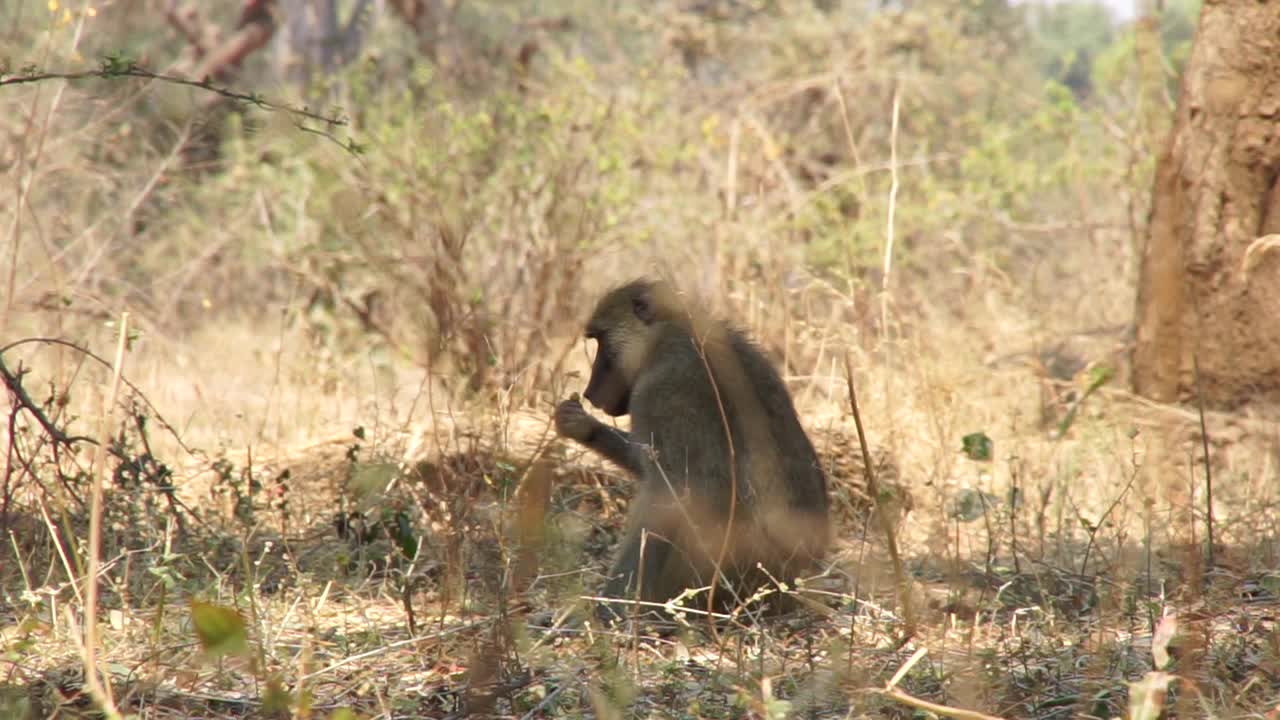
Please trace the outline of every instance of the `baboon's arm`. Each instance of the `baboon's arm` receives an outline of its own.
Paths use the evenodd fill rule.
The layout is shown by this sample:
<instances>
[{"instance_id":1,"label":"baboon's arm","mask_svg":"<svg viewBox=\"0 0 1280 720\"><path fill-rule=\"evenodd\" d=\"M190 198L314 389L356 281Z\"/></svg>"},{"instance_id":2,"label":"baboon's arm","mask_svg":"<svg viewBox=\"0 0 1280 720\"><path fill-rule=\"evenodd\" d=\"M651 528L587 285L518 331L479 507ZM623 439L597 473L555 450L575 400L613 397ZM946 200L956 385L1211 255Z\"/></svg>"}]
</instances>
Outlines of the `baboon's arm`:
<instances>
[{"instance_id":1,"label":"baboon's arm","mask_svg":"<svg viewBox=\"0 0 1280 720\"><path fill-rule=\"evenodd\" d=\"M644 477L649 464L649 454L646 447L634 442L631 434L603 423L598 423L590 437L584 444L637 477Z\"/></svg>"},{"instance_id":2,"label":"baboon's arm","mask_svg":"<svg viewBox=\"0 0 1280 720\"><path fill-rule=\"evenodd\" d=\"M574 440L598 453L639 478L643 478L648 469L649 457L648 448L633 441L633 435L601 422L586 412L576 394L570 398L560 403L557 407L554 419L558 435Z\"/></svg>"}]
</instances>

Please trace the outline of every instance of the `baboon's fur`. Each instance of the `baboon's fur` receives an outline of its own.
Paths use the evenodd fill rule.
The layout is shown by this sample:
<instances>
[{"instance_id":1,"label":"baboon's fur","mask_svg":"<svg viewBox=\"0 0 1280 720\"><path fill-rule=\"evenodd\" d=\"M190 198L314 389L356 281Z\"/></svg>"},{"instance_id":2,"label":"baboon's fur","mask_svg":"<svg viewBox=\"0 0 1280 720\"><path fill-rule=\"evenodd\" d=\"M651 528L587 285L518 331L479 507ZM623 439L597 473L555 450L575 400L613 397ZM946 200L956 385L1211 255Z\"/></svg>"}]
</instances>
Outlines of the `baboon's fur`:
<instances>
[{"instance_id":1,"label":"baboon's fur","mask_svg":"<svg viewBox=\"0 0 1280 720\"><path fill-rule=\"evenodd\" d=\"M688 589L710 586L718 564L723 583L714 590L720 609L749 596L772 578L786 583L812 569L830 542L826 480L814 449L802 427L784 383L767 358L741 332L694 309L666 283L637 280L610 292L600 301L587 324L586 335L599 343L585 397L609 416L631 415L631 432L620 431L591 417L575 397L560 404L555 416L558 433L586 445L636 476L639 480L627 527L604 591L608 597L664 603Z\"/></svg>"}]
</instances>

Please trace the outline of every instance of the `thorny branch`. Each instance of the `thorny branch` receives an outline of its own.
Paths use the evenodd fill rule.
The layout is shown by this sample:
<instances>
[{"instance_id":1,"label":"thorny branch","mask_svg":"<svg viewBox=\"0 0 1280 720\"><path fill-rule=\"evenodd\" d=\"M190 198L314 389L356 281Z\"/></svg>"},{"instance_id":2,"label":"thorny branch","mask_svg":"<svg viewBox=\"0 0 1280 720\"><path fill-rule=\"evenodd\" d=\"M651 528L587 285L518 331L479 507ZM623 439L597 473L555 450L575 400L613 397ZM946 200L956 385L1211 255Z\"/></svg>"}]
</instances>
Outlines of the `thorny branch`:
<instances>
[{"instance_id":1,"label":"thorny branch","mask_svg":"<svg viewBox=\"0 0 1280 720\"><path fill-rule=\"evenodd\" d=\"M19 366L16 372L9 369L0 354L0 374L7 389L16 399L20 407L28 411L41 426L47 435L60 444L70 446L77 442L87 442L97 445L96 441L86 436L69 436L53 423L44 412L41 407L32 400L22 383L22 378L28 371Z\"/></svg>"},{"instance_id":2,"label":"thorny branch","mask_svg":"<svg viewBox=\"0 0 1280 720\"><path fill-rule=\"evenodd\" d=\"M271 101L256 93L239 92L227 86L214 83L209 77L195 79L152 71L119 54L112 54L104 57L98 69L75 72L59 72L43 71L33 65L25 66L16 73L0 64L0 88L53 80L76 81L91 79L111 79L129 77L156 81L204 90L231 101L272 112L281 112L299 118L298 129L328 136L326 131L308 127L302 123L307 120L322 123L329 128L349 126L349 118L337 111L318 112L306 106L297 106ZM349 138L345 141L333 138L343 148L354 155L360 155L365 147Z\"/></svg>"},{"instance_id":3,"label":"thorny branch","mask_svg":"<svg viewBox=\"0 0 1280 720\"><path fill-rule=\"evenodd\" d=\"M21 387L21 373L13 375L2 362L4 354L23 345L40 344L64 346L81 354L108 368L112 367L111 362L81 345L64 339L47 337L28 337L0 346L0 368L3 372L5 385L13 390L10 379L14 379L22 393L18 399L25 399L24 405L34 412L38 413L43 427L56 439L65 442L76 442L85 441L96 444L94 439L86 437L66 437L64 432L61 438L52 433L59 432L39 409ZM175 440L185 453L195 456L197 452L185 444L177 430L160 414L158 410L133 382L122 376L121 381L136 396L142 401L164 428Z\"/></svg>"},{"instance_id":4,"label":"thorny branch","mask_svg":"<svg viewBox=\"0 0 1280 720\"><path fill-rule=\"evenodd\" d=\"M54 338L33 337L20 340L0 347L0 378L11 395L16 406L15 413L10 418L10 435L13 435L13 418L18 410L26 410L36 421L55 445L70 448L81 441L97 447L101 443L92 437L69 435L52 420L40 405L33 400L23 385L23 378L28 371L19 366L18 371L11 370L4 361L4 354L22 345L36 343L66 346L107 367L111 367L111 363L88 349L70 341ZM145 455L140 458L131 457L114 443L110 443L106 451L116 459L136 466L140 459L147 459L152 463L156 462L145 429L145 418L135 415L134 424L143 445ZM159 412L138 387L126 378L121 377L120 381L147 407L155 418L185 452L191 455L197 454L183 442L177 431ZM204 522L192 509L170 492L166 492L165 497L172 510L180 509L204 525ZM181 524L181 516L176 514Z\"/></svg>"}]
</instances>

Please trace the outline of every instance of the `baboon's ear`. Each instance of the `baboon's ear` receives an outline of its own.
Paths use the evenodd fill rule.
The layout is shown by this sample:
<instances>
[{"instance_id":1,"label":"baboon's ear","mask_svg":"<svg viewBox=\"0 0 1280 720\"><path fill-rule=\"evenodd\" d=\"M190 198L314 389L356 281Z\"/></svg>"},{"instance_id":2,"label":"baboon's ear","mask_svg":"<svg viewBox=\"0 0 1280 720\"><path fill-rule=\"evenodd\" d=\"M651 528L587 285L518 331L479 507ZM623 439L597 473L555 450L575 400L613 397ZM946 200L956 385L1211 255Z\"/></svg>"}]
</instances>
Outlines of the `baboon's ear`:
<instances>
[{"instance_id":1,"label":"baboon's ear","mask_svg":"<svg viewBox=\"0 0 1280 720\"><path fill-rule=\"evenodd\" d=\"M647 325L652 323L655 318L655 310L648 290L642 290L632 297L632 306L633 314L640 320Z\"/></svg>"}]
</instances>

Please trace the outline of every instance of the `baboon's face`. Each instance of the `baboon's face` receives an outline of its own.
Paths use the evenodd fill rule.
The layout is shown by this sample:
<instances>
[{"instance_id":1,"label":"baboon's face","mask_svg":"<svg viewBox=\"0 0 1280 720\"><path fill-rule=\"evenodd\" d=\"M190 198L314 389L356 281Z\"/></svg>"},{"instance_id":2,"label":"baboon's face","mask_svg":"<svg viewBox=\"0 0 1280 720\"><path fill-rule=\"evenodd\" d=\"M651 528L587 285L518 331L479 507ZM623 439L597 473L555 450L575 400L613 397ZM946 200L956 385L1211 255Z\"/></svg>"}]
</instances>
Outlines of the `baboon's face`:
<instances>
[{"instance_id":1,"label":"baboon's face","mask_svg":"<svg viewBox=\"0 0 1280 720\"><path fill-rule=\"evenodd\" d=\"M654 333L655 310L652 286L647 283L637 282L612 291L601 300L587 326L586 337L598 342L590 379L584 395L592 404L610 416L617 417L628 413L631 393L637 378L648 362Z\"/></svg>"}]
</instances>

